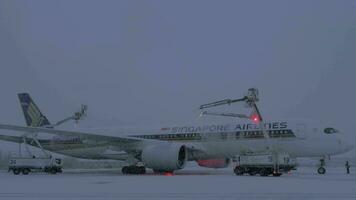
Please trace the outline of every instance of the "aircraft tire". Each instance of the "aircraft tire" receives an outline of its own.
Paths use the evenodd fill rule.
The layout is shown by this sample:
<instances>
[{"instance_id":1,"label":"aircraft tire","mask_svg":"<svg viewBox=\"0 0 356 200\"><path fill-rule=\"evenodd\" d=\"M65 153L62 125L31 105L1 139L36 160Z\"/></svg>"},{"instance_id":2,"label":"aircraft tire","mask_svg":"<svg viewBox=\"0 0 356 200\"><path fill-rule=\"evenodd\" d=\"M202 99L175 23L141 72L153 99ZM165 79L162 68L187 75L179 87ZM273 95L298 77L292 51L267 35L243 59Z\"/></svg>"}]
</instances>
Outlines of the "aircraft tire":
<instances>
[{"instance_id":1,"label":"aircraft tire","mask_svg":"<svg viewBox=\"0 0 356 200\"><path fill-rule=\"evenodd\" d=\"M243 175L244 173L244 172L243 168L242 168L238 166L237 165L234 169L234 173L239 176Z\"/></svg>"},{"instance_id":2,"label":"aircraft tire","mask_svg":"<svg viewBox=\"0 0 356 200\"><path fill-rule=\"evenodd\" d=\"M161 174L165 172L163 170L153 169L153 172L156 174Z\"/></svg>"},{"instance_id":3,"label":"aircraft tire","mask_svg":"<svg viewBox=\"0 0 356 200\"><path fill-rule=\"evenodd\" d=\"M28 175L30 173L30 169L26 168L22 169L22 174L24 175Z\"/></svg>"},{"instance_id":4,"label":"aircraft tire","mask_svg":"<svg viewBox=\"0 0 356 200\"><path fill-rule=\"evenodd\" d=\"M143 166L139 167L137 166L126 166L122 168L122 173L125 174L145 174L146 172L146 168Z\"/></svg>"},{"instance_id":5,"label":"aircraft tire","mask_svg":"<svg viewBox=\"0 0 356 200\"><path fill-rule=\"evenodd\" d=\"M174 171L168 170L169 171L165 170L153 169L153 171L155 174L159 174L172 173L173 175Z\"/></svg>"},{"instance_id":6,"label":"aircraft tire","mask_svg":"<svg viewBox=\"0 0 356 200\"><path fill-rule=\"evenodd\" d=\"M15 175L19 175L21 172L21 170L17 168L13 169L14 176Z\"/></svg>"},{"instance_id":7,"label":"aircraft tire","mask_svg":"<svg viewBox=\"0 0 356 200\"><path fill-rule=\"evenodd\" d=\"M326 173L326 169L323 167L319 167L317 171L319 175L320 174L325 174Z\"/></svg>"}]
</instances>

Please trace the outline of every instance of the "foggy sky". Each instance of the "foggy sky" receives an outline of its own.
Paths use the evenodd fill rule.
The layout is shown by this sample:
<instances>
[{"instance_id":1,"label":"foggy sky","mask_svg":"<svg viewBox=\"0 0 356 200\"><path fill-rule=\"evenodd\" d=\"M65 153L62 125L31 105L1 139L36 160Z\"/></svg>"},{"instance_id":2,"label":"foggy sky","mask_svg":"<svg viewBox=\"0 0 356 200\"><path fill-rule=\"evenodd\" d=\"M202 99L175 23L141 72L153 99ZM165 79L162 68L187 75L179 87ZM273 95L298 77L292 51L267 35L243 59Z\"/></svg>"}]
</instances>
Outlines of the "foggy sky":
<instances>
[{"instance_id":1,"label":"foggy sky","mask_svg":"<svg viewBox=\"0 0 356 200\"><path fill-rule=\"evenodd\" d=\"M356 35L356 1L350 1L227 1L157 1L91 1L87 0L65 1L50 1L46 0L28 1L0 0L0 56L1 122L24 124L16 97L17 92L29 91L53 121L71 113L82 103L89 104L89 124L95 126L106 120L118 126L147 126L187 122L189 124L196 122L200 104L225 98L240 98L249 87L260 88L261 98L260 106L265 118L307 118L327 121L352 135L356 97L355 93ZM239 106L230 106L231 111L238 111Z\"/></svg>"}]
</instances>

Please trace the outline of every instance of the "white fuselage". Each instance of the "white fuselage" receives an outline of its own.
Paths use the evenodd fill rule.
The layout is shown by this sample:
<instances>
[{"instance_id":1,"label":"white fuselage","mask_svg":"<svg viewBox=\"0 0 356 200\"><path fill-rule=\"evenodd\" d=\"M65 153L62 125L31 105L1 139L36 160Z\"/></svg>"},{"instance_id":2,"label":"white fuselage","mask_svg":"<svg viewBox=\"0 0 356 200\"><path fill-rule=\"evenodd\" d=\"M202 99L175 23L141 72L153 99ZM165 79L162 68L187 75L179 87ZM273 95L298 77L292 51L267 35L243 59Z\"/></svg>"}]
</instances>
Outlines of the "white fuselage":
<instances>
[{"instance_id":1,"label":"white fuselage","mask_svg":"<svg viewBox=\"0 0 356 200\"><path fill-rule=\"evenodd\" d=\"M230 158L240 154L265 152L271 150L289 154L292 157L319 157L344 153L352 149L353 145L349 144L342 140L339 133L325 133L325 127L309 123L301 122L293 122L279 121L275 122L265 123L265 127L270 139L265 138L262 131L257 124L229 124L223 125L191 126L167 128L156 132L156 134L134 135L134 137L145 139L142 145L145 146L151 145L156 141L167 141L181 143L191 148L200 150L205 153L193 155L192 160L199 159L226 158ZM81 158L96 159L112 159L125 160L129 157L125 152L121 151L120 147L104 145L88 144L84 144L79 141L76 143L74 142L68 146L63 146L63 143L50 142L47 144L43 144L44 148L54 152Z\"/></svg>"}]
</instances>

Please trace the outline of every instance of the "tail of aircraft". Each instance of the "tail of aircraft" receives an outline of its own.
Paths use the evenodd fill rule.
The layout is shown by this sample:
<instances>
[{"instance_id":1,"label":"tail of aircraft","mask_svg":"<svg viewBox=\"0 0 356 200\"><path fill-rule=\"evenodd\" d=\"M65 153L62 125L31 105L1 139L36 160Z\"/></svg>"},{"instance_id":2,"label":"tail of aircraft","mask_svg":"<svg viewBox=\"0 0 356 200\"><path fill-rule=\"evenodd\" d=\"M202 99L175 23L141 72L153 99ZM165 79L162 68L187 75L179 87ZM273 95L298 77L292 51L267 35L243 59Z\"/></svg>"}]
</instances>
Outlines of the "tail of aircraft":
<instances>
[{"instance_id":1,"label":"tail of aircraft","mask_svg":"<svg viewBox=\"0 0 356 200\"><path fill-rule=\"evenodd\" d=\"M18 96L23 113L24 114L27 126L36 127L40 127L49 126L51 125L49 121L41 112L28 93L19 93Z\"/></svg>"}]
</instances>

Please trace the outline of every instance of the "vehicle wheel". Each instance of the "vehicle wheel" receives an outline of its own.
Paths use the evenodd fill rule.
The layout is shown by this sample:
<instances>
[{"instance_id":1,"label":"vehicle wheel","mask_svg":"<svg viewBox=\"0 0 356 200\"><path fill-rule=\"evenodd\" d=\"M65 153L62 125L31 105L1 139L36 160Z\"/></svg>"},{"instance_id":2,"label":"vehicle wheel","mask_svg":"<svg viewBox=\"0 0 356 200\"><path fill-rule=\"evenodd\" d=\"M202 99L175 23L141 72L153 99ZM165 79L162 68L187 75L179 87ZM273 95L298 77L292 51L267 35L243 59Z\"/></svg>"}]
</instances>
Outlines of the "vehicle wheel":
<instances>
[{"instance_id":1,"label":"vehicle wheel","mask_svg":"<svg viewBox=\"0 0 356 200\"><path fill-rule=\"evenodd\" d=\"M282 175L282 173L275 172L271 174L275 177L278 177Z\"/></svg>"},{"instance_id":2,"label":"vehicle wheel","mask_svg":"<svg viewBox=\"0 0 356 200\"><path fill-rule=\"evenodd\" d=\"M244 172L243 168L242 168L238 166L237 165L234 169L234 173L239 176L244 174Z\"/></svg>"},{"instance_id":3,"label":"vehicle wheel","mask_svg":"<svg viewBox=\"0 0 356 200\"><path fill-rule=\"evenodd\" d=\"M319 167L317 171L319 175L320 174L325 174L326 173L326 169L323 167Z\"/></svg>"},{"instance_id":4,"label":"vehicle wheel","mask_svg":"<svg viewBox=\"0 0 356 200\"><path fill-rule=\"evenodd\" d=\"M50 171L51 174L56 174L57 172L56 168L51 168Z\"/></svg>"},{"instance_id":5,"label":"vehicle wheel","mask_svg":"<svg viewBox=\"0 0 356 200\"><path fill-rule=\"evenodd\" d=\"M22 170L22 174L24 175L28 175L30 173L30 169L25 168L23 169Z\"/></svg>"},{"instance_id":6,"label":"vehicle wheel","mask_svg":"<svg viewBox=\"0 0 356 200\"><path fill-rule=\"evenodd\" d=\"M144 166L140 166L142 167L139 167L139 174L145 174L146 172L146 168Z\"/></svg>"},{"instance_id":7,"label":"vehicle wheel","mask_svg":"<svg viewBox=\"0 0 356 200\"><path fill-rule=\"evenodd\" d=\"M124 174L128 174L128 167L126 166L125 165L122 169L122 173Z\"/></svg>"},{"instance_id":8,"label":"vehicle wheel","mask_svg":"<svg viewBox=\"0 0 356 200\"><path fill-rule=\"evenodd\" d=\"M15 168L17 169L13 169L13 173L16 175L19 175L21 171L22 170Z\"/></svg>"},{"instance_id":9,"label":"vehicle wheel","mask_svg":"<svg viewBox=\"0 0 356 200\"><path fill-rule=\"evenodd\" d=\"M269 171L268 173L267 169L261 169L259 173L261 177L262 176L268 176L269 175Z\"/></svg>"},{"instance_id":10,"label":"vehicle wheel","mask_svg":"<svg viewBox=\"0 0 356 200\"><path fill-rule=\"evenodd\" d=\"M250 170L248 173L249 175L254 176L257 174L257 171L253 170Z\"/></svg>"}]
</instances>

